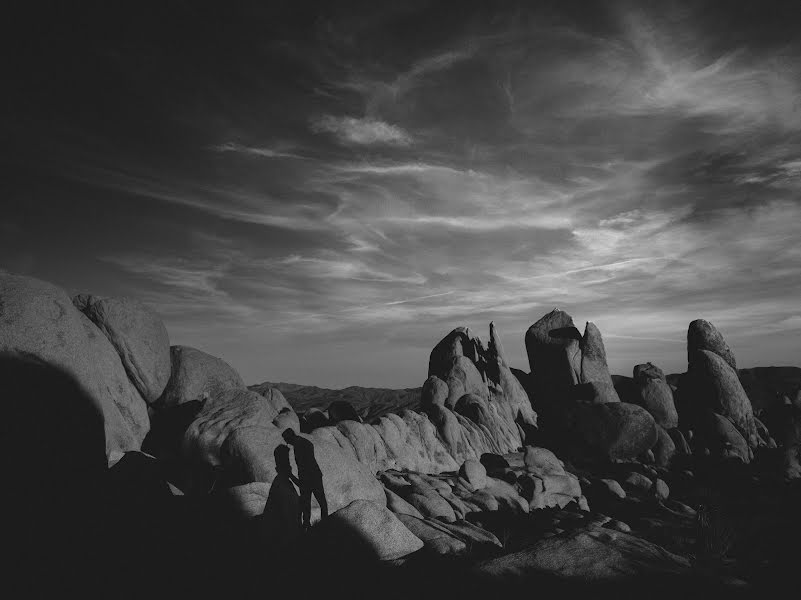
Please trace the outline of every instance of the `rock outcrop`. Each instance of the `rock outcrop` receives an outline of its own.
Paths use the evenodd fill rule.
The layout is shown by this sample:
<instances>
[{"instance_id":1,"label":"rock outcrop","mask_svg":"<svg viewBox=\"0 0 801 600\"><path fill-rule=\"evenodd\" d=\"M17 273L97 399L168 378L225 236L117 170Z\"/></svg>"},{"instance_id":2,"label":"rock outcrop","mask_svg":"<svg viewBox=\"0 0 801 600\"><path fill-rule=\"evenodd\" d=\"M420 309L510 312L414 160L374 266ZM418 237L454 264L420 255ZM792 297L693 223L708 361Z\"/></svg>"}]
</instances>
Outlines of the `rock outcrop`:
<instances>
[{"instance_id":1,"label":"rock outcrop","mask_svg":"<svg viewBox=\"0 0 801 600\"><path fill-rule=\"evenodd\" d=\"M545 392L546 397L567 390L570 386L580 382L581 364L581 334L575 326L571 316L561 310L555 309L530 326L525 335L525 344L534 385Z\"/></svg>"},{"instance_id":2,"label":"rock outcrop","mask_svg":"<svg viewBox=\"0 0 801 600\"><path fill-rule=\"evenodd\" d=\"M528 329L525 340L531 368L530 380L536 400L536 409L543 414L543 429L547 430L549 443L561 451L578 452L582 446L596 457L608 460L631 460L648 451L657 440L654 418L645 410L639 407L621 403L607 365L605 350L600 332L594 324L588 322L583 337L579 334L569 314L555 309L543 317Z\"/></svg>"},{"instance_id":3,"label":"rock outcrop","mask_svg":"<svg viewBox=\"0 0 801 600\"><path fill-rule=\"evenodd\" d=\"M523 487L523 497L528 501L530 510L557 506L561 508L572 502L578 502L582 496L582 490L578 478L565 470L564 465L551 451L544 448L534 447L526 447L524 458L525 474L521 483Z\"/></svg>"},{"instance_id":4,"label":"rock outcrop","mask_svg":"<svg viewBox=\"0 0 801 600\"><path fill-rule=\"evenodd\" d=\"M83 312L105 335L115 348L130 379L148 403L156 402L164 390L171 375L170 346L167 331L161 319L150 309L137 301L126 298L108 298L98 299L90 296L85 302L74 302L85 307Z\"/></svg>"},{"instance_id":5,"label":"rock outcrop","mask_svg":"<svg viewBox=\"0 0 801 600\"><path fill-rule=\"evenodd\" d=\"M436 426L439 438L458 464L469 458L477 458L485 452L504 453L517 450L523 445L526 428L537 428L537 416L532 407L528 395L510 369L504 356L503 347L495 326L490 323L490 342L487 348L466 328L456 328L434 347L429 360L429 377L424 384L421 400L421 409Z\"/></svg>"},{"instance_id":6,"label":"rock outcrop","mask_svg":"<svg viewBox=\"0 0 801 600\"><path fill-rule=\"evenodd\" d=\"M596 386L604 391L600 395L603 402L619 402L620 400L616 392L608 367L605 349L600 331L594 323L586 322L585 331L580 342L581 360L580 382L585 384L592 383L601 384Z\"/></svg>"},{"instance_id":7,"label":"rock outcrop","mask_svg":"<svg viewBox=\"0 0 801 600\"><path fill-rule=\"evenodd\" d=\"M678 426L678 415L675 405L672 392L661 369L650 363L634 366L634 383L636 387L636 403L646 409L654 418L657 424L666 429L671 429Z\"/></svg>"},{"instance_id":8,"label":"rock outcrop","mask_svg":"<svg viewBox=\"0 0 801 600\"><path fill-rule=\"evenodd\" d=\"M399 559L423 548L423 541L412 533L396 516L385 507L377 503L362 499L354 501L330 515L315 532L316 537L325 539L336 553L354 554L368 559L387 560Z\"/></svg>"},{"instance_id":9,"label":"rock outcrop","mask_svg":"<svg viewBox=\"0 0 801 600\"><path fill-rule=\"evenodd\" d=\"M687 560L645 540L626 533L607 529L593 528L585 530L580 530L564 536L553 537L543 540L524 550L478 564L476 570L481 574L508 582L520 579L536 578L545 575L599 582L619 580L631 576L649 577L671 575L689 575L691 566Z\"/></svg>"},{"instance_id":10,"label":"rock outcrop","mask_svg":"<svg viewBox=\"0 0 801 600\"><path fill-rule=\"evenodd\" d=\"M710 410L723 416L730 420L746 440L751 448L755 448L762 444L758 435L751 404L740 382L736 370L728 363L734 357L727 358L709 350L696 349L691 352L691 361L689 365L686 390L682 388L682 393L687 393L693 406L692 410ZM729 356L731 352L726 345Z\"/></svg>"},{"instance_id":11,"label":"rock outcrop","mask_svg":"<svg viewBox=\"0 0 801 600\"><path fill-rule=\"evenodd\" d=\"M268 397L246 389L235 389L224 391L209 399L184 434L183 447L184 454L192 463L223 467L229 480L241 485L256 482L270 483L276 476L274 453L276 447L283 443L282 434L284 427L279 425L286 414L286 401L278 390L272 390ZM348 444L343 435L344 447L326 435L326 427L305 436L314 444L316 460L323 474L323 485L330 512L359 499L374 501L384 505L386 500L383 488L374 476L375 471L359 460L352 445L349 453L346 449ZM314 500L312 518L319 518L319 508Z\"/></svg>"},{"instance_id":12,"label":"rock outcrop","mask_svg":"<svg viewBox=\"0 0 801 600\"><path fill-rule=\"evenodd\" d=\"M235 483L270 482L276 476L272 452L281 441L281 430L287 426L311 432L309 438L355 463L368 474L397 469L425 474L455 471L467 460L477 461L485 453L503 454L517 450L523 445L526 429L536 428L537 418L524 389L508 367L497 331L492 324L488 349L465 328L457 328L442 340L431 353L430 366L433 370L424 386L420 412L405 409L398 414L390 413L371 423L361 423L352 411L337 408L334 423L310 428L304 425L308 420L299 421L281 393L273 388L259 387L260 392L238 388L225 389L213 388L201 411L184 435L184 453L191 460L212 466L222 466ZM424 515L456 518L449 500L463 513L456 497L444 499L432 496L429 490L421 490L411 499L397 490L392 490ZM374 490L364 485L358 496L349 499L373 499ZM503 490L504 501L528 507L527 501L508 500L508 490Z\"/></svg>"},{"instance_id":13,"label":"rock outcrop","mask_svg":"<svg viewBox=\"0 0 801 600\"><path fill-rule=\"evenodd\" d=\"M22 357L43 363L73 379L103 420L106 440L106 452L109 462L115 462L126 451L139 449L150 425L146 404L140 393L129 379L118 354L100 330L85 316L77 310L65 292L54 285L32 278L1 274L0 279L0 352L6 360ZM47 402L57 402L59 398L51 398Z\"/></svg>"},{"instance_id":14,"label":"rock outcrop","mask_svg":"<svg viewBox=\"0 0 801 600\"><path fill-rule=\"evenodd\" d=\"M241 389L246 386L240 375L229 365L223 360L191 347L178 345L170 347L171 369L171 375L159 402L165 406L172 406L195 400L205 400L222 392L229 389Z\"/></svg>"},{"instance_id":15,"label":"rock outcrop","mask_svg":"<svg viewBox=\"0 0 801 600\"><path fill-rule=\"evenodd\" d=\"M693 355L699 351L708 351L720 356L736 373L737 369L735 356L720 332L709 322L702 319L698 319L691 322L688 328L687 337L687 348L688 364L691 365L694 361Z\"/></svg>"},{"instance_id":16,"label":"rock outcrop","mask_svg":"<svg viewBox=\"0 0 801 600\"><path fill-rule=\"evenodd\" d=\"M580 406L576 414L576 429L583 442L587 444L597 455L612 461L630 460L640 456L652 448L658 440L657 426L652 416L641 407L623 402Z\"/></svg>"}]
</instances>

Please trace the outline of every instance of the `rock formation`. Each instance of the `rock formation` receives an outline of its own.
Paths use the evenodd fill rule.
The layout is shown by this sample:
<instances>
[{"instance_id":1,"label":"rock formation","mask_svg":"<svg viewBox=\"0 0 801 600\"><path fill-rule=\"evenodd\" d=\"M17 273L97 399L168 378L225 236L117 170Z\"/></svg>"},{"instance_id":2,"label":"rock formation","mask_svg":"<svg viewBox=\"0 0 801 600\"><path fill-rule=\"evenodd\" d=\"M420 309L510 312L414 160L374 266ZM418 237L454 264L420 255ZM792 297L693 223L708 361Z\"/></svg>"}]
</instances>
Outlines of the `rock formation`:
<instances>
[{"instance_id":1,"label":"rock formation","mask_svg":"<svg viewBox=\"0 0 801 600\"><path fill-rule=\"evenodd\" d=\"M360 499L354 501L333 513L314 534L328 542L333 550L338 553L345 552L379 560L393 560L403 557L419 550L423 547L423 542L408 529L394 514L378 503Z\"/></svg>"},{"instance_id":2,"label":"rock formation","mask_svg":"<svg viewBox=\"0 0 801 600\"><path fill-rule=\"evenodd\" d=\"M0 379L9 398L3 432L5 471L23 491L51 485L69 506L61 514L48 516L30 492L12 500L23 531L32 523L45 532L74 518L82 535L93 512L101 530L114 518L106 540L136 538L143 527L154 540L179 516L207 502L231 544L226 550L236 554L243 540L263 529L259 542L277 554L298 544L313 544L335 562L359 557L369 561L392 561L464 554L490 558L463 575L483 581L522 581L541 576L606 582L636 575L686 575L690 563L653 542L679 545L695 531L693 503L741 502L760 481L750 469L769 463L788 480L801 479L801 391L769 403L769 427L757 418L736 372L734 355L719 332L706 321L693 321L688 330L688 373L668 378L651 362L636 365L631 379L610 376L601 332L590 322L581 335L568 314L554 309L529 328L525 338L531 374L511 370L497 329L491 322L487 346L467 328L455 328L432 349L418 410L400 408L369 419L344 396L299 416L278 388L268 384L246 388L239 374L222 360L187 346L170 346L164 325L152 311L132 300L79 295L70 300L60 288L37 280L0 274ZM325 520L314 498L311 533L303 534L297 522L281 528L297 511L298 497L290 473L299 469L283 435L290 428L312 449L329 512ZM193 532L205 542L207 522L190 511L183 529L170 531L177 540ZM146 550L162 558L180 554L153 546ZM703 477L732 486L709 491ZM668 524L683 533L671 541ZM28 552L40 539L30 538L25 547ZM717 513L706 506L703 519Z\"/></svg>"},{"instance_id":3,"label":"rock formation","mask_svg":"<svg viewBox=\"0 0 801 600\"><path fill-rule=\"evenodd\" d=\"M704 350L711 352L719 356L735 371L737 370L736 361L733 353L720 332L709 322L702 319L693 320L689 325L687 335L687 353L689 366L693 363L693 353Z\"/></svg>"},{"instance_id":4,"label":"rock formation","mask_svg":"<svg viewBox=\"0 0 801 600\"><path fill-rule=\"evenodd\" d=\"M561 578L576 578L585 581L599 582L619 579L634 575L643 576L685 575L689 573L690 563L684 558L670 553L656 545L629 534L599 528L578 531L569 535L549 538L541 541L526 550L481 563L475 568L482 574L508 582L520 579L533 579L547 575L555 575Z\"/></svg>"},{"instance_id":5,"label":"rock formation","mask_svg":"<svg viewBox=\"0 0 801 600\"><path fill-rule=\"evenodd\" d=\"M630 460L649 450L657 441L656 427L653 417L640 407L621 404L606 362L606 355L600 331L594 324L588 322L583 336L579 335L569 314L556 309L543 317L528 329L525 339L531 370L530 378L537 410L543 413L543 428L549 430L552 445L566 451L578 450L577 445L582 445L596 457L608 460Z\"/></svg>"},{"instance_id":6,"label":"rock formation","mask_svg":"<svg viewBox=\"0 0 801 600\"><path fill-rule=\"evenodd\" d=\"M145 401L137 388L129 379L119 355L107 338L87 317L77 310L65 292L54 285L31 278L0 274L0 352L6 360L16 357L35 359L73 378L85 393L87 399L103 418L106 442L106 452L109 462L117 461L125 451L139 449L150 425Z\"/></svg>"},{"instance_id":7,"label":"rock formation","mask_svg":"<svg viewBox=\"0 0 801 600\"><path fill-rule=\"evenodd\" d=\"M671 429L678 426L678 415L675 405L672 392L661 369L650 363L634 366L634 381L636 388L636 394L635 402L647 410L654 418L657 424L666 429Z\"/></svg>"},{"instance_id":8,"label":"rock formation","mask_svg":"<svg viewBox=\"0 0 801 600\"><path fill-rule=\"evenodd\" d=\"M171 375L161 397L160 402L166 406L172 406L195 400L204 400L216 395L228 389L241 389L246 386L240 375L229 365L224 361L199 350L186 346L172 346L170 349Z\"/></svg>"},{"instance_id":9,"label":"rock formation","mask_svg":"<svg viewBox=\"0 0 801 600\"><path fill-rule=\"evenodd\" d=\"M707 422L706 412L711 411L724 417L732 423L752 449L768 443L759 436L750 401L738 378L734 356L720 333L708 322L701 320L691 322L688 331L688 372L681 390L688 405L687 409L691 420ZM708 431L720 431L720 427L714 427Z\"/></svg>"},{"instance_id":10,"label":"rock formation","mask_svg":"<svg viewBox=\"0 0 801 600\"><path fill-rule=\"evenodd\" d=\"M581 352L580 348L581 334L576 328L570 315L555 308L529 328L525 335L525 344L532 376L537 388L546 391L545 397L549 397L567 389L572 385L580 382L581 364Z\"/></svg>"},{"instance_id":11,"label":"rock formation","mask_svg":"<svg viewBox=\"0 0 801 600\"><path fill-rule=\"evenodd\" d=\"M152 310L138 302L125 298L108 298L98 299L91 296L84 296L74 304L84 307L83 312L106 336L117 351L129 377L146 401L152 403L159 399L170 377L171 367L169 338L165 327L161 320Z\"/></svg>"}]
</instances>

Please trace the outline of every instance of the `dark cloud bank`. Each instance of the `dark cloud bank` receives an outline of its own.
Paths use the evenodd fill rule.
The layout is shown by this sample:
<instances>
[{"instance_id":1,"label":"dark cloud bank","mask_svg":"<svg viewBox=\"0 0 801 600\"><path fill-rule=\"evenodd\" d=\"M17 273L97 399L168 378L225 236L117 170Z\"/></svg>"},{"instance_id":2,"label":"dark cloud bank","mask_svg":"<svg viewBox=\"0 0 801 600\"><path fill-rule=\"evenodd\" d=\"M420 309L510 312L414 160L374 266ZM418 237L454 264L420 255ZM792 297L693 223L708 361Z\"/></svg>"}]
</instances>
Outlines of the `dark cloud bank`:
<instances>
[{"instance_id":1,"label":"dark cloud bank","mask_svg":"<svg viewBox=\"0 0 801 600\"><path fill-rule=\"evenodd\" d=\"M628 373L633 364L650 360L670 371L684 368L684 334L689 321L700 316L717 324L744 365L797 364L801 326L801 248L798 227L801 217L801 15L796 3L627 3L549 2L472 6L462 3L255 3L235 8L187 2L40 6L6 18L3 53L7 83L0 124L4 139L0 268L52 280L74 291L133 295L151 304L165 317L173 342L191 344L227 358L249 381L288 380L337 387L348 385L413 386L424 379L428 349L456 324L482 329L495 320L516 363L524 367L523 332L554 305L598 325L605 336L612 371Z\"/></svg>"}]
</instances>

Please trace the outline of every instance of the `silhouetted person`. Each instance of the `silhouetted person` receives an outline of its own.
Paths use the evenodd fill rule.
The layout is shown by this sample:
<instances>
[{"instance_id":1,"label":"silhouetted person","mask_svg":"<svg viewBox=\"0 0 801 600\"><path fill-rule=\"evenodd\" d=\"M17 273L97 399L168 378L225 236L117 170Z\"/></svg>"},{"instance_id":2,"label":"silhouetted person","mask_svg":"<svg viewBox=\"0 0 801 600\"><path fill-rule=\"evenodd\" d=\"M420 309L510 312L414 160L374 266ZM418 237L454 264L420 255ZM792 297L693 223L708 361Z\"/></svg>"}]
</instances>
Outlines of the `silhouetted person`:
<instances>
[{"instance_id":1,"label":"silhouetted person","mask_svg":"<svg viewBox=\"0 0 801 600\"><path fill-rule=\"evenodd\" d=\"M277 474L272 482L269 494L262 516L262 526L264 530L264 538L272 545L276 540L283 549L297 541L301 532L301 516L299 508L299 497L293 481L299 483L297 479L292 474L289 456L289 447L285 445L279 445L274 452Z\"/></svg>"},{"instance_id":2,"label":"silhouetted person","mask_svg":"<svg viewBox=\"0 0 801 600\"><path fill-rule=\"evenodd\" d=\"M328 514L327 503L323 486L322 473L314 456L314 445L308 440L299 436L291 429L286 429L282 434L285 441L293 446L298 472L298 483L300 490L301 523L306 528L310 526L311 512L311 500L312 494L316 497L320 506L321 518L325 518Z\"/></svg>"}]
</instances>

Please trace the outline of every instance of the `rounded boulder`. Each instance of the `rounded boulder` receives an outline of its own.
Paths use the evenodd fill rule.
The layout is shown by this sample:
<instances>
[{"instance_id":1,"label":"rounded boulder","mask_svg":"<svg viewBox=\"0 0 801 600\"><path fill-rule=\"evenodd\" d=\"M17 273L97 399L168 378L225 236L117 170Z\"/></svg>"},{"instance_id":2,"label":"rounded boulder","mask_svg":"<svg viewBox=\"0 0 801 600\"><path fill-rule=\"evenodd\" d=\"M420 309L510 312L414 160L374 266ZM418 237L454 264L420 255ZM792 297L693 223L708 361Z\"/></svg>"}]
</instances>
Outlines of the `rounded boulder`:
<instances>
[{"instance_id":1,"label":"rounded boulder","mask_svg":"<svg viewBox=\"0 0 801 600\"><path fill-rule=\"evenodd\" d=\"M152 403L160 398L171 376L171 363L169 339L165 326L156 313L143 304L128 298L105 298L90 304L85 311L86 316L101 330L116 349L130 379L148 403Z\"/></svg>"},{"instance_id":2,"label":"rounded boulder","mask_svg":"<svg viewBox=\"0 0 801 600\"><path fill-rule=\"evenodd\" d=\"M586 444L609 460L616 461L634 459L651 449L657 442L657 426L652 416L640 406L618 402L614 403L580 406L576 413L576 432Z\"/></svg>"},{"instance_id":3,"label":"rounded boulder","mask_svg":"<svg viewBox=\"0 0 801 600\"><path fill-rule=\"evenodd\" d=\"M334 544L339 552L343 549L368 557L380 560L395 560L422 549L423 541L415 535L387 508L375 502L360 499L354 501L333 513L319 525L320 533Z\"/></svg>"},{"instance_id":4,"label":"rounded boulder","mask_svg":"<svg viewBox=\"0 0 801 600\"><path fill-rule=\"evenodd\" d=\"M476 459L468 459L461 465L459 472L459 476L468 482L473 488L475 490L483 489L487 484L487 471L484 465Z\"/></svg>"},{"instance_id":5,"label":"rounded boulder","mask_svg":"<svg viewBox=\"0 0 801 600\"><path fill-rule=\"evenodd\" d=\"M163 393L161 402L166 406L172 406L195 400L209 398L229 389L244 389L245 384L238 372L224 361L211 355L191 347L178 345L170 347L171 375L169 381Z\"/></svg>"}]
</instances>

